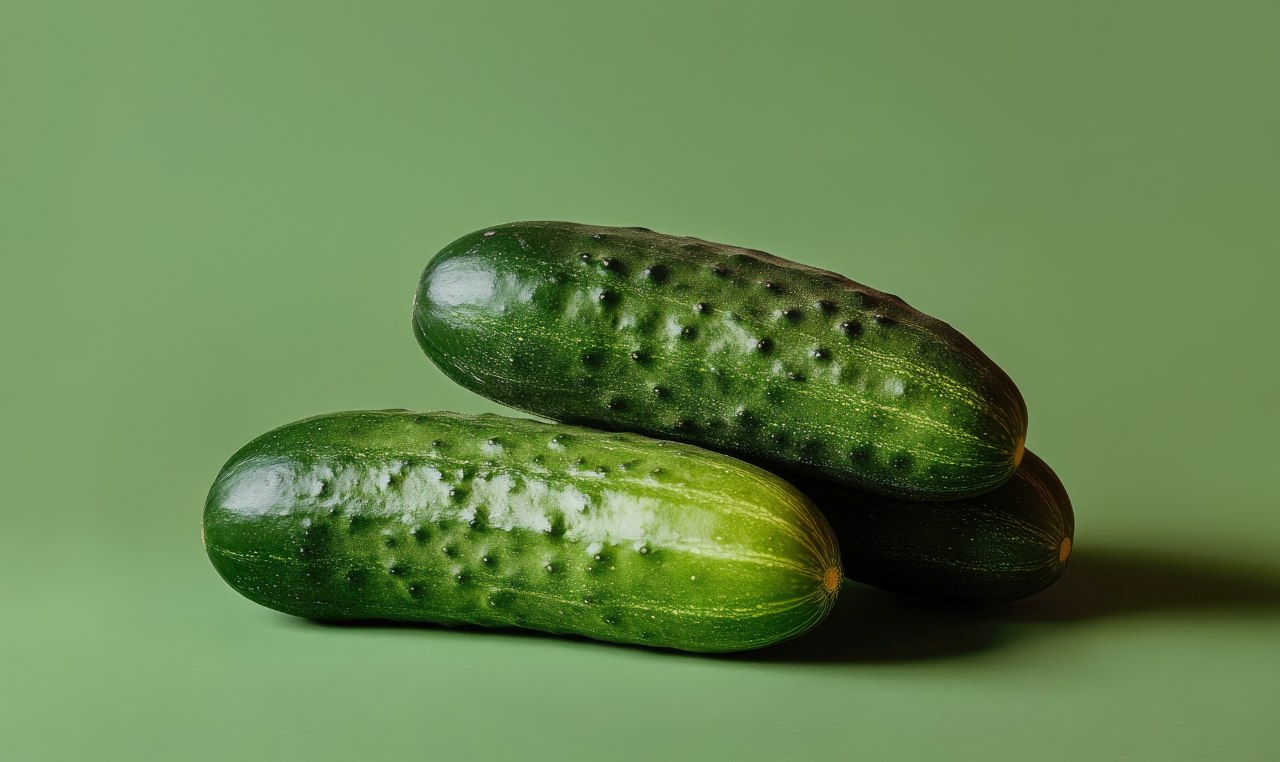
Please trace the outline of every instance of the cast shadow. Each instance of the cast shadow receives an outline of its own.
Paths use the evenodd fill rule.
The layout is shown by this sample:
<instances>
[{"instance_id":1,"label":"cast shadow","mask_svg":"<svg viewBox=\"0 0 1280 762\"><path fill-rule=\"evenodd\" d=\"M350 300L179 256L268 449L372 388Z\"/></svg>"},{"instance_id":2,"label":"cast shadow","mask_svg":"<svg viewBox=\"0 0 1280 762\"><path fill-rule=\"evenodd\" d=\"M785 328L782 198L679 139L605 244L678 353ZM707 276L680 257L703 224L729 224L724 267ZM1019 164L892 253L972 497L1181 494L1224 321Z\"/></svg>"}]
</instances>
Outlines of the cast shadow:
<instances>
[{"instance_id":1,"label":"cast shadow","mask_svg":"<svg viewBox=\"0 0 1280 762\"><path fill-rule=\"evenodd\" d=\"M757 651L712 655L649 648L518 629L461 627L381 620L313 621L281 615L291 623L304 628L411 630L528 640L571 641L641 653L759 663L866 664L937 660L988 651L1015 640L1054 634L1065 628L1103 619L1155 613L1170 613L1199 618L1255 613L1280 615L1280 570L1218 559L1162 553L1136 549L1077 547L1063 577L1049 590L1019 602L981 607L968 607L900 596L848 582L828 620L805 636Z\"/></svg>"},{"instance_id":2,"label":"cast shadow","mask_svg":"<svg viewBox=\"0 0 1280 762\"><path fill-rule=\"evenodd\" d=\"M1063 628L1102 619L1156 613L1170 613L1203 619L1253 613L1280 614L1280 570L1218 559L1117 548L1085 548L1078 547L1062 577L1051 589L1019 602L970 608L896 596L855 584L848 584L829 619L808 635L766 649L723 657L752 661L812 663L869 663L939 659L994 649L1009 641L1055 632Z\"/></svg>"}]
</instances>

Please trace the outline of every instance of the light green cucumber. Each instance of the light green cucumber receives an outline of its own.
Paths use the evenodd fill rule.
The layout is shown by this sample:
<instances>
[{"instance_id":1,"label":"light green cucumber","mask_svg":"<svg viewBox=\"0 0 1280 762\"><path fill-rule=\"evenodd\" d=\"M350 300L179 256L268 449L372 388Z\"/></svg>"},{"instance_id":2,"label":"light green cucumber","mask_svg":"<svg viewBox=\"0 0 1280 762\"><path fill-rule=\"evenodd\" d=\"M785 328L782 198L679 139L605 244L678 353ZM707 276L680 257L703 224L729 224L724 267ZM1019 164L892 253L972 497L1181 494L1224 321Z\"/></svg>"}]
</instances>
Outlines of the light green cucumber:
<instances>
[{"instance_id":1,"label":"light green cucumber","mask_svg":"<svg viewBox=\"0 0 1280 762\"><path fill-rule=\"evenodd\" d=\"M318 416L278 428L245 445L221 470L207 498L203 528L209 558L231 587L266 607L319 619L384 619L531 629L691 651L730 651L755 648L798 635L819 623L830 610L841 580L839 554L831 529L809 500L784 480L732 458L681 444L522 419L401 411L363 411Z\"/></svg>"}]
</instances>

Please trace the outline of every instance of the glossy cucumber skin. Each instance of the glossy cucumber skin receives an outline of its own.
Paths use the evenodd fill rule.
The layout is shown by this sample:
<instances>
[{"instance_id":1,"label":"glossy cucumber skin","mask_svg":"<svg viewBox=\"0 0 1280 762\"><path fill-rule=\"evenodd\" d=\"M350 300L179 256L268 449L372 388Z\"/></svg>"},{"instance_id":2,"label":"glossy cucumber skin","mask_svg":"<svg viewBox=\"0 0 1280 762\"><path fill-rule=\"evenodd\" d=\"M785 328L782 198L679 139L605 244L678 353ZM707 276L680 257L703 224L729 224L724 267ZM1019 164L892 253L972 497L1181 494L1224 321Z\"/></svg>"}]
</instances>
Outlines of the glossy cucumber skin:
<instances>
[{"instance_id":1,"label":"glossy cucumber skin","mask_svg":"<svg viewBox=\"0 0 1280 762\"><path fill-rule=\"evenodd\" d=\"M797 475L792 481L820 507L836 532L847 578L888 590L929 598L978 603L1006 602L1030 596L1051 586L1065 570L1071 551L1075 525L1071 502L1060 480L1043 460L1028 451L1014 475L1004 485L986 494L953 502L909 501L862 493L834 484Z\"/></svg>"},{"instance_id":2,"label":"glossy cucumber skin","mask_svg":"<svg viewBox=\"0 0 1280 762\"><path fill-rule=\"evenodd\" d=\"M424 351L454 382L501 403L556 420L683 441L884 494L923 499L952 499L989 491L1009 478L1022 454L1027 409L1008 376L957 331L889 296L837 275L745 249L638 229L597 227L560 222L522 222L481 230L459 239L437 254L423 272L413 306L413 330Z\"/></svg>"},{"instance_id":3,"label":"glossy cucumber skin","mask_svg":"<svg viewBox=\"0 0 1280 762\"><path fill-rule=\"evenodd\" d=\"M264 606L303 617L323 619L387 619L534 629L613 641L696 651L729 651L754 648L800 634L823 620L833 603L841 580L837 547L830 528L808 499L783 480L748 464L686 445L513 418L402 411L360 411L313 417L269 432L240 449L220 472L206 502L203 529L207 551L215 567L233 588Z\"/></svg>"}]
</instances>

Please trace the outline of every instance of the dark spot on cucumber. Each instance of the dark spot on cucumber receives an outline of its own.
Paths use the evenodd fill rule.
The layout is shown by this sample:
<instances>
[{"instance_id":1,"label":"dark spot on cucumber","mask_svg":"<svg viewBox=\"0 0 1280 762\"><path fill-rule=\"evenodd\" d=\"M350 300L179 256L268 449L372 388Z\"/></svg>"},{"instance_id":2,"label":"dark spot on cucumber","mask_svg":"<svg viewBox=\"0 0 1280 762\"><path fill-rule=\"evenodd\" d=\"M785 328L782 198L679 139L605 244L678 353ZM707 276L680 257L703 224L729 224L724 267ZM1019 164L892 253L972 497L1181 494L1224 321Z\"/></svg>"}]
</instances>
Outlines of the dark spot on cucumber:
<instances>
[{"instance_id":1,"label":"dark spot on cucumber","mask_svg":"<svg viewBox=\"0 0 1280 762\"><path fill-rule=\"evenodd\" d=\"M601 260L601 264L602 268L615 274L619 274L623 273L625 268L619 260L612 258L606 258Z\"/></svg>"},{"instance_id":2,"label":"dark spot on cucumber","mask_svg":"<svg viewBox=\"0 0 1280 762\"><path fill-rule=\"evenodd\" d=\"M465 490L456 487L450 489L447 493L452 502L461 502L465 500L467 494Z\"/></svg>"},{"instance_id":3,"label":"dark spot on cucumber","mask_svg":"<svg viewBox=\"0 0 1280 762\"><path fill-rule=\"evenodd\" d=\"M744 429L751 430L757 429L760 425L760 419L754 413L744 408L738 408L733 415L735 421L738 426Z\"/></svg>"},{"instance_id":4,"label":"dark spot on cucumber","mask_svg":"<svg viewBox=\"0 0 1280 762\"><path fill-rule=\"evenodd\" d=\"M860 323L853 321L844 321L838 324L837 329L849 338L856 338L860 336L863 330Z\"/></svg>"},{"instance_id":5,"label":"dark spot on cucumber","mask_svg":"<svg viewBox=\"0 0 1280 762\"><path fill-rule=\"evenodd\" d=\"M640 272L644 278L654 284L659 285L666 283L669 277L669 271L666 266L659 264L655 264L645 268Z\"/></svg>"},{"instance_id":6,"label":"dark spot on cucumber","mask_svg":"<svg viewBox=\"0 0 1280 762\"><path fill-rule=\"evenodd\" d=\"M835 312L837 308L835 304L832 301L823 299L824 300L818 300L815 305L818 310L823 314L831 314Z\"/></svg>"},{"instance_id":7,"label":"dark spot on cucumber","mask_svg":"<svg viewBox=\"0 0 1280 762\"><path fill-rule=\"evenodd\" d=\"M592 258L591 254L587 252L583 252L578 255L581 262L591 262Z\"/></svg>"},{"instance_id":8,"label":"dark spot on cucumber","mask_svg":"<svg viewBox=\"0 0 1280 762\"><path fill-rule=\"evenodd\" d=\"M646 353L637 350L629 353L629 357L632 361L643 365L648 363L649 357Z\"/></svg>"},{"instance_id":9,"label":"dark spot on cucumber","mask_svg":"<svg viewBox=\"0 0 1280 762\"><path fill-rule=\"evenodd\" d=\"M772 339L765 337L757 340L754 347L756 352L763 353L769 353L773 347L773 343Z\"/></svg>"},{"instance_id":10,"label":"dark spot on cucumber","mask_svg":"<svg viewBox=\"0 0 1280 762\"><path fill-rule=\"evenodd\" d=\"M370 517L362 515L355 515L350 518L349 527L349 533L354 534L367 529L372 525L373 521Z\"/></svg>"},{"instance_id":11,"label":"dark spot on cucumber","mask_svg":"<svg viewBox=\"0 0 1280 762\"><path fill-rule=\"evenodd\" d=\"M345 577L346 581L351 585L356 586L362 585L368 579L368 574L366 570L358 568L352 568L346 572Z\"/></svg>"},{"instance_id":12,"label":"dark spot on cucumber","mask_svg":"<svg viewBox=\"0 0 1280 762\"><path fill-rule=\"evenodd\" d=\"M583 604L590 606L594 604L594 599L589 596L582 599Z\"/></svg>"},{"instance_id":13,"label":"dark spot on cucumber","mask_svg":"<svg viewBox=\"0 0 1280 762\"><path fill-rule=\"evenodd\" d=\"M496 561L495 557L489 555L485 555L480 558L482 563L488 566L492 566L496 565Z\"/></svg>"},{"instance_id":14,"label":"dark spot on cucumber","mask_svg":"<svg viewBox=\"0 0 1280 762\"><path fill-rule=\"evenodd\" d=\"M444 443L440 439L435 439L430 443L433 448L438 448L442 447Z\"/></svg>"},{"instance_id":15,"label":"dark spot on cucumber","mask_svg":"<svg viewBox=\"0 0 1280 762\"><path fill-rule=\"evenodd\" d=\"M820 361L826 361L830 359L830 355L829 351L823 348L816 348L810 351L810 357L815 360Z\"/></svg>"},{"instance_id":16,"label":"dark spot on cucumber","mask_svg":"<svg viewBox=\"0 0 1280 762\"><path fill-rule=\"evenodd\" d=\"M412 584L408 586L408 592L411 597L416 598L421 597L424 591L423 587L417 584Z\"/></svg>"},{"instance_id":17,"label":"dark spot on cucumber","mask_svg":"<svg viewBox=\"0 0 1280 762\"><path fill-rule=\"evenodd\" d=\"M798 382L806 382L806 377L804 374L796 372L788 372L787 376L791 381Z\"/></svg>"},{"instance_id":18,"label":"dark spot on cucumber","mask_svg":"<svg viewBox=\"0 0 1280 762\"><path fill-rule=\"evenodd\" d=\"M711 306L706 302L699 302L694 305L695 311L699 313L705 314L709 314L711 310Z\"/></svg>"},{"instance_id":19,"label":"dark spot on cucumber","mask_svg":"<svg viewBox=\"0 0 1280 762\"><path fill-rule=\"evenodd\" d=\"M771 281L762 281L760 285L766 290L777 295L782 292L782 288L778 283Z\"/></svg>"},{"instance_id":20,"label":"dark spot on cucumber","mask_svg":"<svg viewBox=\"0 0 1280 762\"><path fill-rule=\"evenodd\" d=\"M604 306L612 306L617 303L617 296L613 291L603 290L595 297L599 303Z\"/></svg>"},{"instance_id":21,"label":"dark spot on cucumber","mask_svg":"<svg viewBox=\"0 0 1280 762\"><path fill-rule=\"evenodd\" d=\"M625 400L621 398L612 398L605 403L606 409L617 411L624 410L627 406Z\"/></svg>"},{"instance_id":22,"label":"dark spot on cucumber","mask_svg":"<svg viewBox=\"0 0 1280 762\"><path fill-rule=\"evenodd\" d=\"M605 623L612 626L616 626L618 622L617 618L613 616L606 616L601 619Z\"/></svg>"},{"instance_id":23,"label":"dark spot on cucumber","mask_svg":"<svg viewBox=\"0 0 1280 762\"><path fill-rule=\"evenodd\" d=\"M545 533L555 537L559 537L563 536L567 528L566 520L563 513L557 511L549 517L549 525Z\"/></svg>"},{"instance_id":24,"label":"dark spot on cucumber","mask_svg":"<svg viewBox=\"0 0 1280 762\"><path fill-rule=\"evenodd\" d=\"M452 545L447 544L442 547L441 551L444 556L452 558L456 556L457 552L456 547Z\"/></svg>"},{"instance_id":25,"label":"dark spot on cucumber","mask_svg":"<svg viewBox=\"0 0 1280 762\"><path fill-rule=\"evenodd\" d=\"M714 275L720 277L726 277L729 273L729 269L720 264L714 264L709 267L710 272Z\"/></svg>"},{"instance_id":26,"label":"dark spot on cucumber","mask_svg":"<svg viewBox=\"0 0 1280 762\"><path fill-rule=\"evenodd\" d=\"M667 390L663 387L659 386L653 386L651 390L653 396L657 399L662 399L667 398L668 394Z\"/></svg>"},{"instance_id":27,"label":"dark spot on cucumber","mask_svg":"<svg viewBox=\"0 0 1280 762\"><path fill-rule=\"evenodd\" d=\"M802 314L800 310L792 308L787 308L779 311L779 317L789 322L796 323L802 318Z\"/></svg>"},{"instance_id":28,"label":"dark spot on cucumber","mask_svg":"<svg viewBox=\"0 0 1280 762\"><path fill-rule=\"evenodd\" d=\"M419 542L424 542L430 539L430 532L424 526L419 525L412 528L411 535Z\"/></svg>"},{"instance_id":29,"label":"dark spot on cucumber","mask_svg":"<svg viewBox=\"0 0 1280 762\"><path fill-rule=\"evenodd\" d=\"M850 299L854 306L861 308L866 308L870 306L872 301L868 294L862 291L855 290L850 292Z\"/></svg>"},{"instance_id":30,"label":"dark spot on cucumber","mask_svg":"<svg viewBox=\"0 0 1280 762\"><path fill-rule=\"evenodd\" d=\"M874 446L867 444L855 447L851 450L849 456L851 461L857 463L866 463L872 460L874 453Z\"/></svg>"},{"instance_id":31,"label":"dark spot on cucumber","mask_svg":"<svg viewBox=\"0 0 1280 762\"><path fill-rule=\"evenodd\" d=\"M888 326L893 325L897 322L890 317L880 314L874 314L873 318L876 323L882 326Z\"/></svg>"},{"instance_id":32,"label":"dark spot on cucumber","mask_svg":"<svg viewBox=\"0 0 1280 762\"><path fill-rule=\"evenodd\" d=\"M660 475L664 473L664 469L660 468L655 468L650 471L651 475L656 475L654 476Z\"/></svg>"},{"instance_id":33,"label":"dark spot on cucumber","mask_svg":"<svg viewBox=\"0 0 1280 762\"><path fill-rule=\"evenodd\" d=\"M637 549L637 552L642 555L646 555L650 553L650 549L647 545L643 545Z\"/></svg>"},{"instance_id":34,"label":"dark spot on cucumber","mask_svg":"<svg viewBox=\"0 0 1280 762\"><path fill-rule=\"evenodd\" d=\"M463 585L467 584L470 580L470 576L465 572L459 571L454 576L455 583L458 585Z\"/></svg>"},{"instance_id":35,"label":"dark spot on cucumber","mask_svg":"<svg viewBox=\"0 0 1280 762\"><path fill-rule=\"evenodd\" d=\"M394 563L387 568L388 575L399 576L405 574L405 568L402 564Z\"/></svg>"},{"instance_id":36,"label":"dark spot on cucumber","mask_svg":"<svg viewBox=\"0 0 1280 762\"><path fill-rule=\"evenodd\" d=\"M384 533L383 543L385 547L389 548L393 548L397 546L398 542L397 538L389 534Z\"/></svg>"},{"instance_id":37,"label":"dark spot on cucumber","mask_svg":"<svg viewBox=\"0 0 1280 762\"><path fill-rule=\"evenodd\" d=\"M602 353L592 350L583 353L580 357L582 364L586 367L592 369L599 369L603 363Z\"/></svg>"},{"instance_id":38,"label":"dark spot on cucumber","mask_svg":"<svg viewBox=\"0 0 1280 762\"><path fill-rule=\"evenodd\" d=\"M900 453L893 456L890 460L890 466L897 471L909 471L914 463L913 457L907 453Z\"/></svg>"},{"instance_id":39,"label":"dark spot on cucumber","mask_svg":"<svg viewBox=\"0 0 1280 762\"><path fill-rule=\"evenodd\" d=\"M680 431L686 433L694 431L698 426L691 419L684 418L676 421L675 428Z\"/></svg>"},{"instance_id":40,"label":"dark spot on cucumber","mask_svg":"<svg viewBox=\"0 0 1280 762\"><path fill-rule=\"evenodd\" d=\"M601 233L596 233L592 235L593 239L597 241L603 240L605 238L605 234Z\"/></svg>"}]
</instances>

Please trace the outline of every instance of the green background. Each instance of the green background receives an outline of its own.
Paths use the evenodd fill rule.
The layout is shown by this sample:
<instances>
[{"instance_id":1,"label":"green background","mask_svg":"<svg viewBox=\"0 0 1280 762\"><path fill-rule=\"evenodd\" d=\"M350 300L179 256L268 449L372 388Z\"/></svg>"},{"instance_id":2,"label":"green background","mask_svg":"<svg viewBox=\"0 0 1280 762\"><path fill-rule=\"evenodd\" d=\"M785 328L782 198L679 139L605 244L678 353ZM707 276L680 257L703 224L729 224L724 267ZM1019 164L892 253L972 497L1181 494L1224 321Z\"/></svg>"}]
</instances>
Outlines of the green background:
<instances>
[{"instance_id":1,"label":"green background","mask_svg":"<svg viewBox=\"0 0 1280 762\"><path fill-rule=\"evenodd\" d=\"M1280 157L1280 11L1275 3L629 3L13 2L0 2L0 322L4 332L0 524L0 757L7 759L797 759L810 758L1143 759L1280 759L1280 513L1276 494ZM710 658L511 633L319 626L253 606L221 582L203 555L198 528L205 490L227 456L261 431L310 414L352 408L499 409L452 386L418 351L408 325L417 273L437 248L478 227L519 219L560 219L651 228L766 249L891 291L966 332L1017 380L1031 409L1030 446L1054 465L1072 494L1078 518L1077 553L1059 586L1027 602L980 612L944 612L850 585L831 621L810 637L753 655Z\"/></svg>"}]
</instances>

